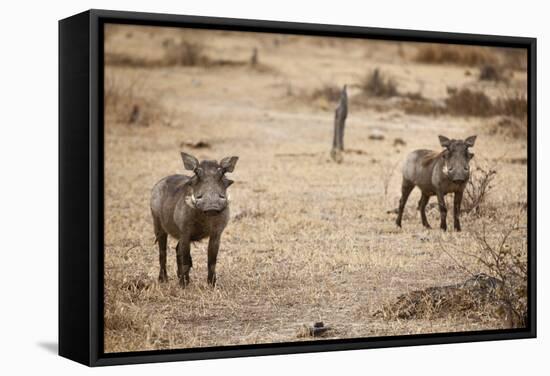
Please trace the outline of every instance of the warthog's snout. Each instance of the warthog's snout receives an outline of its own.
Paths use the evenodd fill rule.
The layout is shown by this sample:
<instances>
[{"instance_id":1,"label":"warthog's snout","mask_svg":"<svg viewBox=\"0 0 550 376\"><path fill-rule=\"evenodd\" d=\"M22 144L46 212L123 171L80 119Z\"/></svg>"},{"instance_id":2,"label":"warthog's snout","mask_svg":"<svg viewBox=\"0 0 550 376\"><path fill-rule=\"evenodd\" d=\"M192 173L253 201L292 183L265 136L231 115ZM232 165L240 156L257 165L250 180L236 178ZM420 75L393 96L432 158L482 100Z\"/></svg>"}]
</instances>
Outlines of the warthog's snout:
<instances>
[{"instance_id":1,"label":"warthog's snout","mask_svg":"<svg viewBox=\"0 0 550 376\"><path fill-rule=\"evenodd\" d=\"M200 210L207 215L211 216L216 215L222 212L226 208L228 203L225 195L220 193L213 193L200 195L195 196L195 207Z\"/></svg>"}]
</instances>

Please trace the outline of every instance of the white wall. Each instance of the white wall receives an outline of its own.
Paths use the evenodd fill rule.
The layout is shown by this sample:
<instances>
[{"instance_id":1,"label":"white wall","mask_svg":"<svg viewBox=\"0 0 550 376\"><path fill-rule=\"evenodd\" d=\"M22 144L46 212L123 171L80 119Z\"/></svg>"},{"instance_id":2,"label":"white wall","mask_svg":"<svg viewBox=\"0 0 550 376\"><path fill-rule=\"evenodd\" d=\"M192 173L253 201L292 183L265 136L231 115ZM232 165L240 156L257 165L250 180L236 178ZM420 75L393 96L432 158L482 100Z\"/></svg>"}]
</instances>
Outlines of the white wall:
<instances>
[{"instance_id":1,"label":"white wall","mask_svg":"<svg viewBox=\"0 0 550 376\"><path fill-rule=\"evenodd\" d=\"M431 375L500 374L524 374L548 367L548 299L549 284L548 237L544 232L549 220L539 215L539 302L539 339L527 340L327 353L120 367L92 371L52 354L57 338L57 20L89 8L100 8L290 21L526 36L539 38L538 51L538 165L550 163L548 149L542 150L543 140L549 140L549 130L544 128L548 113L543 104L548 104L548 52L550 33L548 13L543 1L415 1L353 1L343 0L303 2L296 0L249 1L239 0L206 0L184 1L141 0L115 1L70 1L65 5L49 2L8 1L3 3L1 29L2 46L0 90L3 95L0 122L1 204L0 299L0 372L5 375L30 371L64 374L100 372L107 374L149 374L153 372L179 372L189 374L237 374L242 375L312 373L323 375L362 372L374 374L398 373ZM549 191L550 187L546 169L539 168L539 192ZM549 208L548 198L539 194L538 205L539 214Z\"/></svg>"}]
</instances>

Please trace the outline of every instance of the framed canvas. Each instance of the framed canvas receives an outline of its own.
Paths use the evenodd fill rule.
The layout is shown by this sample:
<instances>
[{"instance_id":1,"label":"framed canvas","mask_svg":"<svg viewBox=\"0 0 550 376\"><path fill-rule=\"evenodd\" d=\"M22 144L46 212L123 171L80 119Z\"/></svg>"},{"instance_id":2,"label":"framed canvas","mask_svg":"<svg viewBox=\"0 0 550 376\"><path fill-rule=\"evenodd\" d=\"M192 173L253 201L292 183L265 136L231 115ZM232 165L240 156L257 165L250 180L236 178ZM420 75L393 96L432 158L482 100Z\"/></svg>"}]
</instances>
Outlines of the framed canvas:
<instances>
[{"instance_id":1,"label":"framed canvas","mask_svg":"<svg viewBox=\"0 0 550 376\"><path fill-rule=\"evenodd\" d=\"M536 337L536 39L531 38L110 11L94 9L59 21L59 355L90 366L527 338Z\"/></svg>"}]
</instances>

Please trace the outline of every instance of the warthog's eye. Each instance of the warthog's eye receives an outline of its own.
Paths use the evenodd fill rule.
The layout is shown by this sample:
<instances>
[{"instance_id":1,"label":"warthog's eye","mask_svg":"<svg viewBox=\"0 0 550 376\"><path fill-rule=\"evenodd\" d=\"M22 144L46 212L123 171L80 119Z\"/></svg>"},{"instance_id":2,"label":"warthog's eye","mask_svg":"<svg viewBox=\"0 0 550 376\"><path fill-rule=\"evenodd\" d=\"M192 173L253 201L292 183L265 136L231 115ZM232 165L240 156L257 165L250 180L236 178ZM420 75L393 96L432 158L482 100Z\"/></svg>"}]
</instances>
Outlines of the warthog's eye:
<instances>
[{"instance_id":1,"label":"warthog's eye","mask_svg":"<svg viewBox=\"0 0 550 376\"><path fill-rule=\"evenodd\" d=\"M465 166L464 169L466 171L470 170L469 169L469 166Z\"/></svg>"},{"instance_id":2,"label":"warthog's eye","mask_svg":"<svg viewBox=\"0 0 550 376\"><path fill-rule=\"evenodd\" d=\"M224 199L227 197L223 194L219 194L219 198Z\"/></svg>"},{"instance_id":3,"label":"warthog's eye","mask_svg":"<svg viewBox=\"0 0 550 376\"><path fill-rule=\"evenodd\" d=\"M453 167L449 167L448 169L449 171L453 171Z\"/></svg>"},{"instance_id":4,"label":"warthog's eye","mask_svg":"<svg viewBox=\"0 0 550 376\"><path fill-rule=\"evenodd\" d=\"M196 196L196 199L202 199L203 195L201 194L200 194Z\"/></svg>"}]
</instances>

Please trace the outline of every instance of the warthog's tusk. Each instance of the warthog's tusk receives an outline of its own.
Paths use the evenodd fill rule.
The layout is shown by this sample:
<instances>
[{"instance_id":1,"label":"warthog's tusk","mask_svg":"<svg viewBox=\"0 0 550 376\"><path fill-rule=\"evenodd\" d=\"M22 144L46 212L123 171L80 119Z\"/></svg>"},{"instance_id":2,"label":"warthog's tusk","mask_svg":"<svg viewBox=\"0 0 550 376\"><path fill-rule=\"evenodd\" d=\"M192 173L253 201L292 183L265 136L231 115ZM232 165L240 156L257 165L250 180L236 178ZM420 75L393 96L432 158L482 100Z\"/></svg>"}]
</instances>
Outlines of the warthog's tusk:
<instances>
[{"instance_id":1,"label":"warthog's tusk","mask_svg":"<svg viewBox=\"0 0 550 376\"><path fill-rule=\"evenodd\" d=\"M446 161L442 169L442 171L444 175L448 175L448 167Z\"/></svg>"},{"instance_id":2,"label":"warthog's tusk","mask_svg":"<svg viewBox=\"0 0 550 376\"><path fill-rule=\"evenodd\" d=\"M189 207L194 208L196 207L196 200L194 196L194 194L185 197L185 202Z\"/></svg>"}]
</instances>

